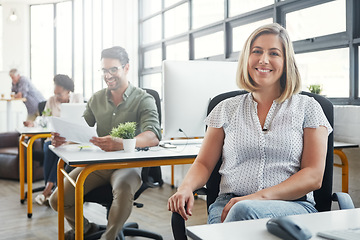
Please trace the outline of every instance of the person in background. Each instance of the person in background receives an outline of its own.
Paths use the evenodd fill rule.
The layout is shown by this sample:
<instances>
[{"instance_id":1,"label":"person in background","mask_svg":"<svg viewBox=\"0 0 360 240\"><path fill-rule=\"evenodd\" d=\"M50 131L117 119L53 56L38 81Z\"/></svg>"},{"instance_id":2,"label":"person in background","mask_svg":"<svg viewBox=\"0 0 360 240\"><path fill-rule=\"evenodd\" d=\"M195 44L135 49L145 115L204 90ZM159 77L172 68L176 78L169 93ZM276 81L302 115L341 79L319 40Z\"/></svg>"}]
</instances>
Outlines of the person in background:
<instances>
[{"instance_id":1,"label":"person in background","mask_svg":"<svg viewBox=\"0 0 360 240\"><path fill-rule=\"evenodd\" d=\"M88 102L84 115L85 120L89 126L94 126L96 122L96 130L99 137L94 137L89 141L105 151L115 151L123 149L123 139L119 138L114 138L109 135L112 129L121 123L130 122L136 122L136 147L149 147L158 145L161 136L161 132L157 109L154 98L144 90L134 86L127 80L127 76L129 69L129 60L128 55L124 48L118 46L102 50L101 57L103 78L108 87L95 93ZM141 168L131 168L127 169L120 169L98 170L91 173L86 179L84 186L84 195L97 187L110 183L112 185L113 201L109 211L108 220L106 231L102 234L101 239L114 240L117 236L132 211L134 195L141 185ZM75 239L75 191L68 179L64 179L64 214L67 221L72 229L65 233L65 239ZM91 223L84 217L84 224L83 228L85 237L94 232L98 231L98 227L95 223ZM57 147L65 143L66 139L62 137L57 133L54 133L52 142L53 146ZM50 199L50 204L53 209L57 210L58 195L56 188ZM76 179L83 168L78 167L73 170L69 174L72 179Z\"/></svg>"},{"instance_id":2,"label":"person in background","mask_svg":"<svg viewBox=\"0 0 360 240\"><path fill-rule=\"evenodd\" d=\"M301 86L300 75L295 61L293 47L286 30L277 23L261 26L253 32L247 40L239 58L236 80L239 87L249 92L223 101L216 106L205 120L208 127L201 149L194 163L189 170L177 192L168 201L168 209L173 212L177 212L186 220L190 216L194 201L193 191L205 185L221 155L222 163L219 171L221 178L219 195L213 204L209 207L208 224L216 223L310 213L316 212L313 191L321 187L325 165L328 135L332 129L319 103L313 98L298 93Z\"/></svg>"},{"instance_id":3,"label":"person in background","mask_svg":"<svg viewBox=\"0 0 360 240\"><path fill-rule=\"evenodd\" d=\"M51 96L47 101L45 106L44 111L50 114L51 116L60 117L60 105L63 103L84 103L83 95L74 93L74 82L68 75L59 74L54 77L54 96ZM48 203L48 199L52 193L52 190L56 184L57 180L57 168L58 156L53 153L49 148L49 146L51 143L50 139L47 139L44 144L43 148L44 154L44 172L45 188L42 193L35 197L35 201L40 205L46 204ZM35 125L32 121L26 121L24 124L30 127Z\"/></svg>"},{"instance_id":4,"label":"person in background","mask_svg":"<svg viewBox=\"0 0 360 240\"><path fill-rule=\"evenodd\" d=\"M26 101L24 102L28 112L27 119L28 120L34 121L39 114L38 111L38 104L43 101L45 101L45 99L40 91L36 89L29 78L20 75L17 69L11 69L9 72L9 76L11 77L12 81L12 87L11 91L16 93L15 94L15 98L26 98Z\"/></svg>"}]
</instances>

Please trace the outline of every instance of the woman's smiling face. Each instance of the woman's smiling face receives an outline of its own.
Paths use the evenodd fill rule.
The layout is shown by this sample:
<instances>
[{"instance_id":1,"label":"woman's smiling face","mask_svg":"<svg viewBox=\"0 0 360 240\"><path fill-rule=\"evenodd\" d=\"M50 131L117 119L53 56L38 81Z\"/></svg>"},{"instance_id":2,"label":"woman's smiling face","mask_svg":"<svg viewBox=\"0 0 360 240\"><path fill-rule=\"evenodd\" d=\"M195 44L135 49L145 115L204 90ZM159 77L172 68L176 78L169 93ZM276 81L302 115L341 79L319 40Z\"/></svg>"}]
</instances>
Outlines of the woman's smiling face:
<instances>
[{"instance_id":1,"label":"woman's smiling face","mask_svg":"<svg viewBox=\"0 0 360 240\"><path fill-rule=\"evenodd\" d=\"M251 47L250 52L248 64L248 71L251 78L255 83L256 86L262 88L274 88L272 87L280 88L280 78L284 71L284 56L283 45L278 36L273 34L264 34L256 38Z\"/></svg>"}]
</instances>

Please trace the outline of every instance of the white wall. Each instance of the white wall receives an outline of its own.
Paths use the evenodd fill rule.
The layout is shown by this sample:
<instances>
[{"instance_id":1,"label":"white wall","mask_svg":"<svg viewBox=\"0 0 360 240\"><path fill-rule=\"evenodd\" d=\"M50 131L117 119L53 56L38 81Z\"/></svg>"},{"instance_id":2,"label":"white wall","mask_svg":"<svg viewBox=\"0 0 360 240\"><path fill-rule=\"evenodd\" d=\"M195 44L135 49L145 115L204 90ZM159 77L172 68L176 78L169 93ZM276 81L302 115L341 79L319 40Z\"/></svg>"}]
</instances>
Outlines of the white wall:
<instances>
[{"instance_id":1,"label":"white wall","mask_svg":"<svg viewBox=\"0 0 360 240\"><path fill-rule=\"evenodd\" d=\"M30 50L29 37L29 24L28 20L29 16L29 5L15 2L3 2L2 7L3 12L2 15L3 30L2 37L2 50L3 52L1 56L3 65L0 68L0 94L5 94L5 97L9 97L11 90L11 79L8 75L9 70L12 68L18 68L21 73L25 75L29 75L30 69L29 54ZM22 102L12 104L12 110L13 108L12 117L13 121L12 126L17 127L21 126L24 119L26 119L27 113L26 108ZM0 132L7 130L5 122L6 118L6 102L0 102ZM9 21L9 15L14 9L18 17L18 18L15 22Z\"/></svg>"},{"instance_id":2,"label":"white wall","mask_svg":"<svg viewBox=\"0 0 360 240\"><path fill-rule=\"evenodd\" d=\"M338 141L360 144L360 106L340 106L336 105L334 108L334 139Z\"/></svg>"},{"instance_id":3,"label":"white wall","mask_svg":"<svg viewBox=\"0 0 360 240\"><path fill-rule=\"evenodd\" d=\"M25 4L17 3L2 3L3 15L3 20L2 18L3 25L3 29L2 40L3 48L2 60L3 64L2 69L3 71L8 72L12 68L17 68L25 75L29 75L30 69L30 52L29 29L29 5ZM14 9L18 17L18 19L14 22L10 21L9 18L10 12Z\"/></svg>"}]
</instances>

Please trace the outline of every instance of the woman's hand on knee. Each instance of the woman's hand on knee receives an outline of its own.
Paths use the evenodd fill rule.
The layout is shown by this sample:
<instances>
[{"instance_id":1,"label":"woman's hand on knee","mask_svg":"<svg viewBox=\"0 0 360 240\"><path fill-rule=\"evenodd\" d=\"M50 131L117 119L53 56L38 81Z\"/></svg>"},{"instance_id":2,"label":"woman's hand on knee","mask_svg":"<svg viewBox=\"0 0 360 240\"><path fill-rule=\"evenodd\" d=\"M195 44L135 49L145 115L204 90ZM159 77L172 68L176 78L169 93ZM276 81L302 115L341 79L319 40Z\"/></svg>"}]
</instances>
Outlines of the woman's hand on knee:
<instances>
[{"instance_id":1,"label":"woman's hand on knee","mask_svg":"<svg viewBox=\"0 0 360 240\"><path fill-rule=\"evenodd\" d=\"M242 197L235 197L231 199L230 200L225 206L222 212L221 217L221 222L224 222L225 218L226 218L231 208L238 202L242 200Z\"/></svg>"},{"instance_id":2,"label":"woman's hand on knee","mask_svg":"<svg viewBox=\"0 0 360 240\"><path fill-rule=\"evenodd\" d=\"M194 202L194 197L192 191L187 189L180 189L179 187L179 189L174 195L169 198L168 203L168 210L170 211L179 213L184 219L184 220L188 220L188 216L192 215L191 209L192 210Z\"/></svg>"}]
</instances>

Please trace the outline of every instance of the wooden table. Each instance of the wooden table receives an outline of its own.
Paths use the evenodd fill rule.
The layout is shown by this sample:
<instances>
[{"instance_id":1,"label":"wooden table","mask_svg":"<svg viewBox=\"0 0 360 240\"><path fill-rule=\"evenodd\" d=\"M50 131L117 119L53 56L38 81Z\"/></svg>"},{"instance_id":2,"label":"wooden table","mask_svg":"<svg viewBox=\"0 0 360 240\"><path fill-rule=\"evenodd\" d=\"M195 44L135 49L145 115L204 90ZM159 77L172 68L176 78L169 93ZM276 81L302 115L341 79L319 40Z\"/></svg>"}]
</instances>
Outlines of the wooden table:
<instances>
[{"instance_id":1,"label":"wooden table","mask_svg":"<svg viewBox=\"0 0 360 240\"><path fill-rule=\"evenodd\" d=\"M341 160L341 164L335 163L334 162L334 166L342 168L342 192L348 193L349 179L348 172L349 174L349 169L348 160L345 153L344 154L343 149L348 148L358 148L359 146L358 144L348 143L334 141L334 154L335 154L339 156Z\"/></svg>"},{"instance_id":2,"label":"wooden table","mask_svg":"<svg viewBox=\"0 0 360 240\"><path fill-rule=\"evenodd\" d=\"M27 195L27 214L28 218L32 218L32 195L33 169L32 171L33 163L33 143L38 139L51 137L50 131L46 129L38 128L33 128L24 127L16 129L20 133L19 144L19 169L20 191L20 202L23 204L25 200L25 191L24 193L25 185L25 159L24 148L27 147L27 158L26 162L27 174L27 184L28 188Z\"/></svg>"},{"instance_id":3,"label":"wooden table","mask_svg":"<svg viewBox=\"0 0 360 240\"><path fill-rule=\"evenodd\" d=\"M105 152L96 147L86 148L81 148L81 145L66 145L55 148L50 145L50 149L61 158L58 163L58 170L57 174L58 180L58 239L64 239L64 185L63 178L66 176L75 188L75 239L83 239L83 203L84 191L83 187L86 177L92 172L97 170L112 169L146 167L169 165L190 164L194 161L200 149L200 144L191 144L193 145L179 146L175 149L166 149L159 147L153 147L146 151L136 151L132 153L126 153L123 151ZM65 163L71 166L80 167L85 167L74 182L69 176L64 168Z\"/></svg>"}]
</instances>

